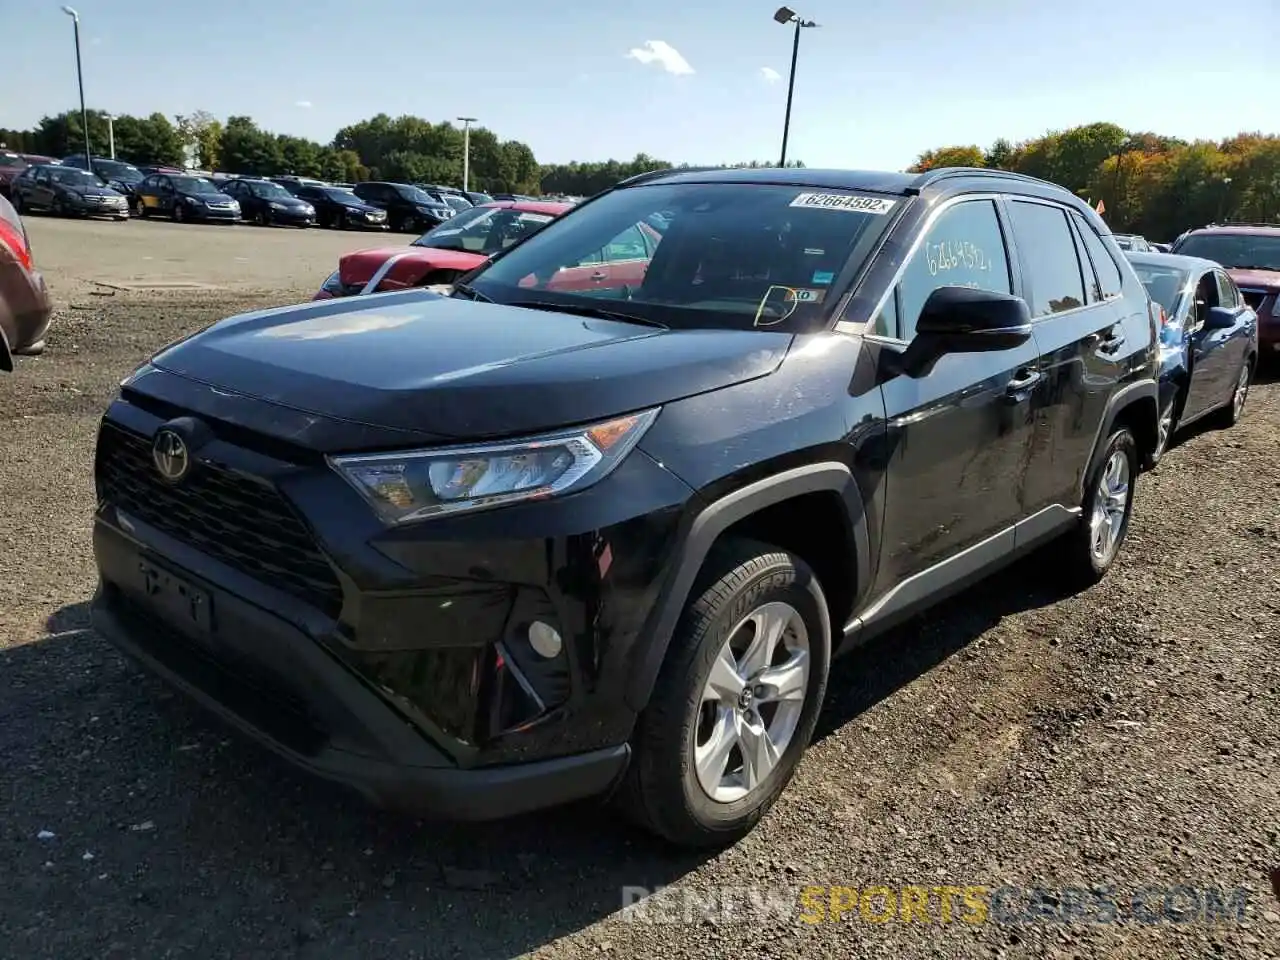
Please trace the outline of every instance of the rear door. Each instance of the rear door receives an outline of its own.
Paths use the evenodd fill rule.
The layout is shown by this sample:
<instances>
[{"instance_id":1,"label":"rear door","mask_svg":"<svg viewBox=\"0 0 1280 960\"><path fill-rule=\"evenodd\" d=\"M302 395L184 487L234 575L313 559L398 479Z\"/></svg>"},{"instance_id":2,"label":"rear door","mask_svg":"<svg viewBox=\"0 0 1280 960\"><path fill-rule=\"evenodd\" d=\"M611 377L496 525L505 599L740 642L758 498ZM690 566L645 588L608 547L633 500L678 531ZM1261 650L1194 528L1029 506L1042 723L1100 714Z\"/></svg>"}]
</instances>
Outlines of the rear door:
<instances>
[{"instance_id":1,"label":"rear door","mask_svg":"<svg viewBox=\"0 0 1280 960\"><path fill-rule=\"evenodd\" d=\"M1024 494L1028 515L1048 510L1047 519L1054 519L1055 508L1079 509L1082 484L1110 397L1117 388L1134 345L1127 343L1123 319L1126 310L1121 269L1093 226L1078 213L1051 201L1020 195L1006 199L1022 273L1023 295L1031 309L1040 357L1040 380L1034 394L1034 432Z\"/></svg>"}]
</instances>

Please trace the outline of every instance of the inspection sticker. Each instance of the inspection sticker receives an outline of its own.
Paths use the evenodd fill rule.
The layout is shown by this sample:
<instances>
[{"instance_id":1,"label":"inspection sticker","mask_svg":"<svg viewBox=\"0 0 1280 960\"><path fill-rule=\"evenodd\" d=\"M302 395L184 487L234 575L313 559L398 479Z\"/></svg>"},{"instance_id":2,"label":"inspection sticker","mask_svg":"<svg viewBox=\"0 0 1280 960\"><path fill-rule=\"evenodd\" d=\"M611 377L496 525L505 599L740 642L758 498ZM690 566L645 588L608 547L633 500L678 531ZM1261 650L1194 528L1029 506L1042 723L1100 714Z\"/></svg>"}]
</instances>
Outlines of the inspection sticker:
<instances>
[{"instance_id":1,"label":"inspection sticker","mask_svg":"<svg viewBox=\"0 0 1280 960\"><path fill-rule=\"evenodd\" d=\"M816 270L813 273L811 282L815 284L830 285L834 279L834 271L828 271Z\"/></svg>"},{"instance_id":2,"label":"inspection sticker","mask_svg":"<svg viewBox=\"0 0 1280 960\"><path fill-rule=\"evenodd\" d=\"M789 206L793 207L825 209L879 215L884 215L891 211L895 205L895 201L887 198L858 195L810 193L799 193Z\"/></svg>"},{"instance_id":3,"label":"inspection sticker","mask_svg":"<svg viewBox=\"0 0 1280 960\"><path fill-rule=\"evenodd\" d=\"M826 291L822 289L802 288L798 288L794 290L796 301L800 303L811 303L816 304L821 303L825 299Z\"/></svg>"}]
</instances>

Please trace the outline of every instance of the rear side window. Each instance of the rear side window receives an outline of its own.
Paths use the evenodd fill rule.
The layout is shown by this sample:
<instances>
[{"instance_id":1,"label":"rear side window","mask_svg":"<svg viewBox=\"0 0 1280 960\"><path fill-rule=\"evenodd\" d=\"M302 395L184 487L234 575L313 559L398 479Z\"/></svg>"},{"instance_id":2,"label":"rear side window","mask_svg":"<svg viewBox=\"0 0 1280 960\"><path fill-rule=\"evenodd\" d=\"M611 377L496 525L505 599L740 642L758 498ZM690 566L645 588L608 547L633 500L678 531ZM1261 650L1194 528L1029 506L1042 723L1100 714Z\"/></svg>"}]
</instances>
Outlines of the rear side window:
<instances>
[{"instance_id":1,"label":"rear side window","mask_svg":"<svg viewBox=\"0 0 1280 960\"><path fill-rule=\"evenodd\" d=\"M1066 211L1059 207L1023 201L1009 203L1014 233L1031 289L1029 301L1033 318L1082 307L1085 303L1085 290L1076 245L1068 224Z\"/></svg>"},{"instance_id":2,"label":"rear side window","mask_svg":"<svg viewBox=\"0 0 1280 960\"><path fill-rule=\"evenodd\" d=\"M1117 264L1092 226L1079 214L1073 213L1072 216L1093 266L1103 299L1118 296L1122 291L1122 275Z\"/></svg>"}]
</instances>

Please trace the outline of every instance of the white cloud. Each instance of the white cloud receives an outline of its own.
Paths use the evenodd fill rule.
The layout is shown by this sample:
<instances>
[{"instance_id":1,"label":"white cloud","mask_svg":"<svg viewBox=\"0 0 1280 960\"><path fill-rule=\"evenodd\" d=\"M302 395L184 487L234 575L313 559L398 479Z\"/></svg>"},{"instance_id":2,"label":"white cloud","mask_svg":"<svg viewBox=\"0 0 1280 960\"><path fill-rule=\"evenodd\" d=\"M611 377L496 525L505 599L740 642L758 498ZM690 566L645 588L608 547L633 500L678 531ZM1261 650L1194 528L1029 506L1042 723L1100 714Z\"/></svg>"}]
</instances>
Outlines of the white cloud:
<instances>
[{"instance_id":1,"label":"white cloud","mask_svg":"<svg viewBox=\"0 0 1280 960\"><path fill-rule=\"evenodd\" d=\"M682 54L664 40L649 40L641 47L631 49L626 56L643 64L656 64L669 73L677 75L692 75L695 71Z\"/></svg>"},{"instance_id":2,"label":"white cloud","mask_svg":"<svg viewBox=\"0 0 1280 960\"><path fill-rule=\"evenodd\" d=\"M767 83L776 83L781 79L781 75L771 67L766 66L760 68L760 75Z\"/></svg>"},{"instance_id":3,"label":"white cloud","mask_svg":"<svg viewBox=\"0 0 1280 960\"><path fill-rule=\"evenodd\" d=\"M311 101L307 100L295 100L295 106L299 108L306 109L310 109L313 105Z\"/></svg>"},{"instance_id":4,"label":"white cloud","mask_svg":"<svg viewBox=\"0 0 1280 960\"><path fill-rule=\"evenodd\" d=\"M101 45L103 41L101 37L92 37L88 43L92 46L96 46Z\"/></svg>"}]
</instances>

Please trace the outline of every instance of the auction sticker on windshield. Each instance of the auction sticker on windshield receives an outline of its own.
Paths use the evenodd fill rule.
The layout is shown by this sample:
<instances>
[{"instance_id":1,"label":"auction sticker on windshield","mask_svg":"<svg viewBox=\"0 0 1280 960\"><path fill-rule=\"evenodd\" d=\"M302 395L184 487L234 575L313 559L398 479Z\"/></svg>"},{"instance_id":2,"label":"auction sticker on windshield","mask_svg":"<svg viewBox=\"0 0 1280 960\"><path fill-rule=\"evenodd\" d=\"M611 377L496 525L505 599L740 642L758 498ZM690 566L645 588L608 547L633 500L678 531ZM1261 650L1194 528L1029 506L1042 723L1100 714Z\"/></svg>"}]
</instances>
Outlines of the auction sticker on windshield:
<instances>
[{"instance_id":1,"label":"auction sticker on windshield","mask_svg":"<svg viewBox=\"0 0 1280 960\"><path fill-rule=\"evenodd\" d=\"M892 211L896 201L887 198L858 195L810 193L799 193L789 206L800 208L827 209L849 212L884 215Z\"/></svg>"}]
</instances>

